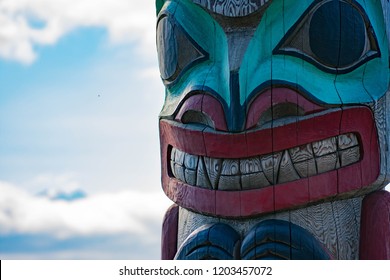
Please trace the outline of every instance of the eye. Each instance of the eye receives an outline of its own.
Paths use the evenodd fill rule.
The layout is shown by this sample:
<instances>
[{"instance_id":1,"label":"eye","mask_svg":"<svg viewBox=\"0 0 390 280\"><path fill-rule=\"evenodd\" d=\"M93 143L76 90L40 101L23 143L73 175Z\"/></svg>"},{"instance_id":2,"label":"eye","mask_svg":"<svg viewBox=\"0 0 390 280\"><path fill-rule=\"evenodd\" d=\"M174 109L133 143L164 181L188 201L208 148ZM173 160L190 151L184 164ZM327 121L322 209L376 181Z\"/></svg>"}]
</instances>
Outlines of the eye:
<instances>
[{"instance_id":1,"label":"eye","mask_svg":"<svg viewBox=\"0 0 390 280\"><path fill-rule=\"evenodd\" d=\"M208 59L208 55L185 31L170 15L164 15L159 18L157 25L157 37L156 41L158 53L159 68L161 76L165 84L168 84L173 82L190 67L199 62Z\"/></svg>"},{"instance_id":2,"label":"eye","mask_svg":"<svg viewBox=\"0 0 390 280\"><path fill-rule=\"evenodd\" d=\"M322 1L310 7L292 28L288 31L284 37L274 50L272 54L284 54L299 57L311 63L325 72L334 73L347 73L352 71L368 61L376 57L380 57L380 52L375 33L367 16L362 7L356 1L350 1L333 0L329 1Z\"/></svg>"}]
</instances>

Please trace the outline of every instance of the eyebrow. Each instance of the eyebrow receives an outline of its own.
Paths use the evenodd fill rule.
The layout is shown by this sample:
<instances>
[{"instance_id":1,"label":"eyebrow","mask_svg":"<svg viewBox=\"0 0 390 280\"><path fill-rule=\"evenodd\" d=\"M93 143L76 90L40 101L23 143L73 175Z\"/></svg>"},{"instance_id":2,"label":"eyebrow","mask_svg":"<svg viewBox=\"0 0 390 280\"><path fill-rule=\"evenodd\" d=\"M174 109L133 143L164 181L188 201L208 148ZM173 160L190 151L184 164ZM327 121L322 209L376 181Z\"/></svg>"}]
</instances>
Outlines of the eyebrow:
<instances>
[{"instance_id":1,"label":"eyebrow","mask_svg":"<svg viewBox=\"0 0 390 280\"><path fill-rule=\"evenodd\" d=\"M256 12L261 9L269 5L273 0L238 0L240 1L234 0L224 0L226 1L218 0L192 0L194 3L199 5L211 12L223 16L235 18L236 17L245 17Z\"/></svg>"}]
</instances>

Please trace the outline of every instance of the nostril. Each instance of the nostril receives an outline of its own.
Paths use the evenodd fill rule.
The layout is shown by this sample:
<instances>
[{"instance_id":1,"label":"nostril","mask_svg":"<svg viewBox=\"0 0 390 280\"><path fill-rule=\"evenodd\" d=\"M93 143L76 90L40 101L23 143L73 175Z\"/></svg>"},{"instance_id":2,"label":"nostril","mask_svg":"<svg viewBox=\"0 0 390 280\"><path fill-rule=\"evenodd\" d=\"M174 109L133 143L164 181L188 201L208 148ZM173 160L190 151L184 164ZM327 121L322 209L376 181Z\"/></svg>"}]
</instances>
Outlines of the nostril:
<instances>
[{"instance_id":1,"label":"nostril","mask_svg":"<svg viewBox=\"0 0 390 280\"><path fill-rule=\"evenodd\" d=\"M301 92L285 87L275 87L273 88L269 88L256 95L251 101L248 109L246 123L246 129L251 129L259 126L264 127L264 125L268 124L272 121L280 120L279 124L286 120L316 113L324 110L327 108L317 104L303 96Z\"/></svg>"},{"instance_id":2,"label":"nostril","mask_svg":"<svg viewBox=\"0 0 390 280\"><path fill-rule=\"evenodd\" d=\"M272 121L274 121L282 119L286 119L290 117L295 117L304 116L305 112L303 108L302 108L296 104L291 103L287 102L288 103L283 103L273 106L262 113L257 124L259 125L257 126L262 126Z\"/></svg>"},{"instance_id":3,"label":"nostril","mask_svg":"<svg viewBox=\"0 0 390 280\"><path fill-rule=\"evenodd\" d=\"M188 110L183 114L181 118L181 122L187 124L193 124L197 125L198 124L207 126L211 127L215 129L215 125L213 121L208 115L203 112L192 110Z\"/></svg>"},{"instance_id":4,"label":"nostril","mask_svg":"<svg viewBox=\"0 0 390 280\"><path fill-rule=\"evenodd\" d=\"M223 131L227 131L227 127L226 123L224 110L222 105L215 97L201 92L200 92L191 96L190 96L181 104L180 108L175 116L175 120L183 123L190 124L197 124L206 125L216 130Z\"/></svg>"}]
</instances>

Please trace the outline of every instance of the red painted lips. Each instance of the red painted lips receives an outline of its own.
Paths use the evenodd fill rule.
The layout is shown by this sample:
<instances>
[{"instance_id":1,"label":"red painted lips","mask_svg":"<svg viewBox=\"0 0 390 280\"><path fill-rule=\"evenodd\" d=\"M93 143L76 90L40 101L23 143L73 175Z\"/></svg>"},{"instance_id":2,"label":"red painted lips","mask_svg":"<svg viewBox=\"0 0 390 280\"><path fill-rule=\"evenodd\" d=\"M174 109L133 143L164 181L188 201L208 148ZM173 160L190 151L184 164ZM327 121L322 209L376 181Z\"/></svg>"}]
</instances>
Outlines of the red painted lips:
<instances>
[{"instance_id":1,"label":"red painted lips","mask_svg":"<svg viewBox=\"0 0 390 280\"><path fill-rule=\"evenodd\" d=\"M177 121L161 120L160 125L162 180L163 189L169 198L179 205L197 212L224 217L247 217L275 211L298 207L314 202L358 190L374 182L379 174L379 158L377 133L371 110L367 107L359 106L346 108L326 109L312 103L290 89L281 88L264 92L252 102L247 115L246 131L239 133L216 131L227 126L220 117L221 105L215 104L213 111L209 102L204 102L204 96L193 103L212 112L215 129L198 127L190 124L183 124ZM275 108L287 104L295 104L299 114L294 116L291 122L291 115L281 112L270 118L281 118L268 128L266 123L270 108ZM183 104L178 116L186 110L195 110L189 101ZM263 118L263 126L255 128L261 118Z\"/></svg>"}]
</instances>

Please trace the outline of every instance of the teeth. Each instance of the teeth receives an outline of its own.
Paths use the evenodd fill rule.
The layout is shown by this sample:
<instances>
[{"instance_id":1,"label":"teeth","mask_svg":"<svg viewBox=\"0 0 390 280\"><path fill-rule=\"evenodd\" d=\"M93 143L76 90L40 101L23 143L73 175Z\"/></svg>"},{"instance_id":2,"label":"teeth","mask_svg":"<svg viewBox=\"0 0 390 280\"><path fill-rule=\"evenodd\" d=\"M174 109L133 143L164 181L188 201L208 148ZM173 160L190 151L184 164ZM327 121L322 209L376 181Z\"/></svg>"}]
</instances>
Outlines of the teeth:
<instances>
[{"instance_id":1,"label":"teeth","mask_svg":"<svg viewBox=\"0 0 390 280\"><path fill-rule=\"evenodd\" d=\"M340 149L346 149L351 147L356 146L358 145L358 141L356 135L352 133L348 133L350 134L345 134L338 137L338 145Z\"/></svg>"},{"instance_id":2,"label":"teeth","mask_svg":"<svg viewBox=\"0 0 390 280\"><path fill-rule=\"evenodd\" d=\"M278 177L278 183L283 183L293 181L300 179L299 175L295 169L288 152L287 150L283 152L283 156L280 163L280 169Z\"/></svg>"},{"instance_id":3,"label":"teeth","mask_svg":"<svg viewBox=\"0 0 390 280\"><path fill-rule=\"evenodd\" d=\"M211 189L211 186L209 178L208 180L207 170L205 166L204 161L205 160L201 159L200 158L198 167L197 172L196 186L205 188L210 189Z\"/></svg>"},{"instance_id":4,"label":"teeth","mask_svg":"<svg viewBox=\"0 0 390 280\"><path fill-rule=\"evenodd\" d=\"M173 173L175 177L182 181L185 181L184 169L183 166L180 165L175 163L174 166Z\"/></svg>"},{"instance_id":5,"label":"teeth","mask_svg":"<svg viewBox=\"0 0 390 280\"><path fill-rule=\"evenodd\" d=\"M356 135L352 133L342 135L322 140L296 147L283 151L256 157L241 159L220 159L193 155L185 153L175 148L171 148L170 163L171 171L174 177L190 185L210 189L226 190L226 191L254 189L261 188L271 185L285 183L327 172L356 163L360 160L361 154L358 139Z\"/></svg>"},{"instance_id":6,"label":"teeth","mask_svg":"<svg viewBox=\"0 0 390 280\"><path fill-rule=\"evenodd\" d=\"M218 185L218 189L221 190L240 190L241 188L239 172L240 172L240 165L239 160L224 159L222 164L221 175L219 179Z\"/></svg>"},{"instance_id":7,"label":"teeth","mask_svg":"<svg viewBox=\"0 0 390 280\"><path fill-rule=\"evenodd\" d=\"M185 182L191 185L196 185L197 170L198 164L199 156L189 155L191 154L185 154L184 160L185 170Z\"/></svg>"},{"instance_id":8,"label":"teeth","mask_svg":"<svg viewBox=\"0 0 390 280\"><path fill-rule=\"evenodd\" d=\"M261 157L261 163L263 170L264 173L266 177L271 184L275 184L276 182L277 176L279 169L280 164L279 164L281 159L282 153L277 153L266 156Z\"/></svg>"},{"instance_id":9,"label":"teeth","mask_svg":"<svg viewBox=\"0 0 390 280\"><path fill-rule=\"evenodd\" d=\"M261 162L260 157L256 157L254 158L244 159L240 160L240 165L241 181L242 189L253 189L265 187L270 185L270 183L267 179L262 171Z\"/></svg>"},{"instance_id":10,"label":"teeth","mask_svg":"<svg viewBox=\"0 0 390 280\"><path fill-rule=\"evenodd\" d=\"M312 143L312 145L315 156L319 157L325 155L336 152L337 151L336 138L333 137L328 139Z\"/></svg>"},{"instance_id":11,"label":"teeth","mask_svg":"<svg viewBox=\"0 0 390 280\"><path fill-rule=\"evenodd\" d=\"M358 159L360 158L360 150L358 146L355 146L355 147L341 151L340 152L340 158L342 166L344 166L352 164Z\"/></svg>"},{"instance_id":12,"label":"teeth","mask_svg":"<svg viewBox=\"0 0 390 280\"><path fill-rule=\"evenodd\" d=\"M316 164L315 159L310 159L308 160L296 163L294 163L294 166L297 172L301 178L304 178L316 175L317 173Z\"/></svg>"},{"instance_id":13,"label":"teeth","mask_svg":"<svg viewBox=\"0 0 390 280\"><path fill-rule=\"evenodd\" d=\"M240 176L229 176L221 175L219 179L218 190L228 190L232 191L235 190L239 190L241 189L241 185L240 180L241 180Z\"/></svg>"},{"instance_id":14,"label":"teeth","mask_svg":"<svg viewBox=\"0 0 390 280\"><path fill-rule=\"evenodd\" d=\"M292 161L295 163L304 161L308 160L313 159L313 152L311 144L301 146L292 148L293 149L289 149L289 152L291 156Z\"/></svg>"},{"instance_id":15,"label":"teeth","mask_svg":"<svg viewBox=\"0 0 390 280\"><path fill-rule=\"evenodd\" d=\"M333 153L317 158L316 159L317 169L318 173L323 173L337 169L339 167L339 163L337 153Z\"/></svg>"},{"instance_id":16,"label":"teeth","mask_svg":"<svg viewBox=\"0 0 390 280\"><path fill-rule=\"evenodd\" d=\"M240 170L241 174L248 174L262 172L261 163L259 158L257 157L253 158L245 159L240 160Z\"/></svg>"},{"instance_id":17,"label":"teeth","mask_svg":"<svg viewBox=\"0 0 390 280\"><path fill-rule=\"evenodd\" d=\"M262 188L271 185L270 183L265 176L263 172L259 172L259 173L246 174L241 176L241 179L242 189L253 189Z\"/></svg>"},{"instance_id":18,"label":"teeth","mask_svg":"<svg viewBox=\"0 0 390 280\"><path fill-rule=\"evenodd\" d=\"M189 155L191 154L185 154L184 160L184 164L187 169L196 170L197 168L199 157L200 156Z\"/></svg>"},{"instance_id":19,"label":"teeth","mask_svg":"<svg viewBox=\"0 0 390 280\"><path fill-rule=\"evenodd\" d=\"M223 175L238 175L240 170L239 165L240 167L239 160L236 160L226 159L223 161L221 173Z\"/></svg>"},{"instance_id":20,"label":"teeth","mask_svg":"<svg viewBox=\"0 0 390 280\"><path fill-rule=\"evenodd\" d=\"M217 159L206 157L204 157L204 161L207 171L208 177L213 188L216 189L218 185L218 181L220 176L222 163L222 159Z\"/></svg>"},{"instance_id":21,"label":"teeth","mask_svg":"<svg viewBox=\"0 0 390 280\"><path fill-rule=\"evenodd\" d=\"M183 166L184 161L185 153L177 149L176 148L175 155L175 163L179 164L179 165Z\"/></svg>"}]
</instances>

